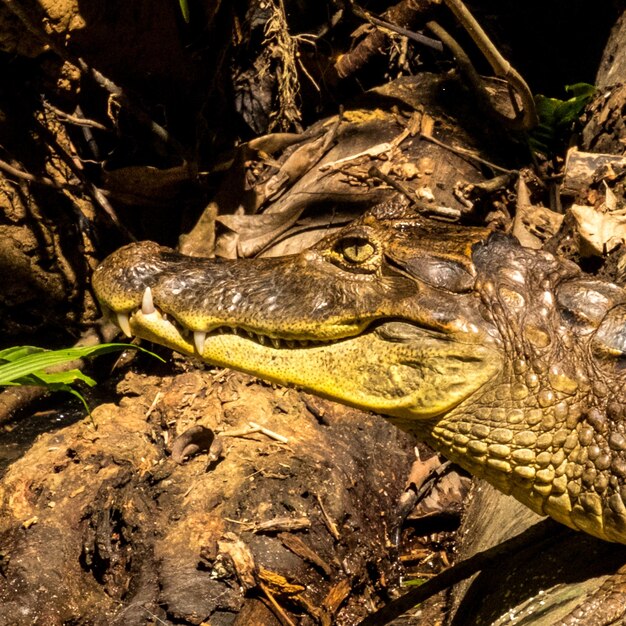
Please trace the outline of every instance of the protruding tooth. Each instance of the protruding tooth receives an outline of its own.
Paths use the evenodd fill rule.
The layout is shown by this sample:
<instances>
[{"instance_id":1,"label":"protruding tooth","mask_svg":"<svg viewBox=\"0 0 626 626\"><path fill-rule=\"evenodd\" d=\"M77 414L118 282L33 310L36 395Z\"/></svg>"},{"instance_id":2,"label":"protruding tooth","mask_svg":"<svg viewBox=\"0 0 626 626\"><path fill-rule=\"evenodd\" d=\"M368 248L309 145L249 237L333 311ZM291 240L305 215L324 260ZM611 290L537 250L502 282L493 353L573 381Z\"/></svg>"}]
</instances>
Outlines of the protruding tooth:
<instances>
[{"instance_id":1,"label":"protruding tooth","mask_svg":"<svg viewBox=\"0 0 626 626\"><path fill-rule=\"evenodd\" d=\"M233 334L237 335L241 334L239 332L239 328L233 326L231 330Z\"/></svg>"},{"instance_id":2,"label":"protruding tooth","mask_svg":"<svg viewBox=\"0 0 626 626\"><path fill-rule=\"evenodd\" d=\"M280 348L281 344L281 343L280 339L272 337L271 336L271 341L273 345L276 349Z\"/></svg>"},{"instance_id":3,"label":"protruding tooth","mask_svg":"<svg viewBox=\"0 0 626 626\"><path fill-rule=\"evenodd\" d=\"M258 340L262 345L266 345L266 336L262 335L257 335Z\"/></svg>"},{"instance_id":4,"label":"protruding tooth","mask_svg":"<svg viewBox=\"0 0 626 626\"><path fill-rule=\"evenodd\" d=\"M130 338L132 337L132 335L129 322L129 318L128 314L121 313L117 313L117 324L126 336Z\"/></svg>"},{"instance_id":5,"label":"protruding tooth","mask_svg":"<svg viewBox=\"0 0 626 626\"><path fill-rule=\"evenodd\" d=\"M294 348L296 344L296 341L294 340L286 340L286 343L289 348Z\"/></svg>"},{"instance_id":6,"label":"protruding tooth","mask_svg":"<svg viewBox=\"0 0 626 626\"><path fill-rule=\"evenodd\" d=\"M206 337L206 332L200 331L194 331L194 343L197 351L199 355L203 355L205 341Z\"/></svg>"},{"instance_id":7,"label":"protruding tooth","mask_svg":"<svg viewBox=\"0 0 626 626\"><path fill-rule=\"evenodd\" d=\"M155 309L151 289L150 287L146 287L143 294L141 311L145 315L149 315L155 312Z\"/></svg>"}]
</instances>

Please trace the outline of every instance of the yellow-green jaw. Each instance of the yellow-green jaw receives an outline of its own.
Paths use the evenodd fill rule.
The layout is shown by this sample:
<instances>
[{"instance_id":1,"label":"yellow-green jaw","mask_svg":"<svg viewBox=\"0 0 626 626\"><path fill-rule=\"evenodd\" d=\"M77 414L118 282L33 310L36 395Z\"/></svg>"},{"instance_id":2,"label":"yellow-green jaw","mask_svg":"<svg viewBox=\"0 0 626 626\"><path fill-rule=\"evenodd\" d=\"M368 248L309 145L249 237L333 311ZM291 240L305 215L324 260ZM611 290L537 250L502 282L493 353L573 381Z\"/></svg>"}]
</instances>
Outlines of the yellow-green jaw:
<instances>
[{"instance_id":1,"label":"yellow-green jaw","mask_svg":"<svg viewBox=\"0 0 626 626\"><path fill-rule=\"evenodd\" d=\"M406 427L416 426L410 422L443 414L461 402L494 376L501 368L500 356L494 350L475 344L457 343L406 323L389 322L359 335L316 345L303 345L274 338L275 347L269 337L261 341L245 336L245 332L228 329L209 334L194 342L192 334L165 319L157 310L147 314L140 309L128 318L131 333L216 365L232 367L281 384L290 384L357 407L393 416L397 424Z\"/></svg>"}]
</instances>

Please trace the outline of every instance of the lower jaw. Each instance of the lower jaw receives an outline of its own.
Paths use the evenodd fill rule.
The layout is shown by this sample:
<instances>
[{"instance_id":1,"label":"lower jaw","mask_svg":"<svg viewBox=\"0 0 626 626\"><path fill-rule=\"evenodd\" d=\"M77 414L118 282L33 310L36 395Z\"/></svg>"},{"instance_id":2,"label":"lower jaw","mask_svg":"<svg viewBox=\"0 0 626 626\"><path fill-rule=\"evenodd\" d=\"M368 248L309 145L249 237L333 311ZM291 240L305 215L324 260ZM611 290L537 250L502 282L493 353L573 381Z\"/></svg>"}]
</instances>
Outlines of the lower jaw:
<instances>
[{"instance_id":1,"label":"lower jaw","mask_svg":"<svg viewBox=\"0 0 626 626\"><path fill-rule=\"evenodd\" d=\"M385 340L376 330L333 342L314 345L289 347L283 342L281 347L265 345L238 333L205 334L201 347L188 331L186 337L174 325L140 311L130 317L130 328L133 334L217 366L234 368L275 383L294 386L366 410L370 410L405 421L432 418L449 410L472 393L495 373L499 361L490 350L471 345L444 341L426 333L415 340L404 343ZM478 351L477 357L467 357Z\"/></svg>"}]
</instances>

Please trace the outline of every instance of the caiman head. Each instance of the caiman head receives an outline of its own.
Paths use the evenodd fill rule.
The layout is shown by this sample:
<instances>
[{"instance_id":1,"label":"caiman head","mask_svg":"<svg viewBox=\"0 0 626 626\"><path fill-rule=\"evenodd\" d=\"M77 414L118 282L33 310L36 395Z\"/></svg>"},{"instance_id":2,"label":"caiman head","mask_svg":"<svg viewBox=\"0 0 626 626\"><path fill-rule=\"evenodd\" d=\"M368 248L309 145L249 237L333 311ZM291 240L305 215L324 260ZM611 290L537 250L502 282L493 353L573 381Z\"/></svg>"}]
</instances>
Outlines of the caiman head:
<instances>
[{"instance_id":1,"label":"caiman head","mask_svg":"<svg viewBox=\"0 0 626 626\"><path fill-rule=\"evenodd\" d=\"M609 432L609 422L621 417L626 379L621 360L626 348L626 296L618 286L586 278L573 264L558 260L549 253L522 248L512 237L483 228L463 228L430 221L407 211L383 205L299 255L230 261L187 257L152 243L131 244L111 255L95 271L92 284L103 309L111 313L126 334L142 337L211 363L236 368L275 382L294 385L357 407L382 413L404 428L412 429L450 458L540 512L604 538L626 542L626 481L626 435ZM612 467L617 463L622 474L616 479Z\"/></svg>"},{"instance_id":2,"label":"caiman head","mask_svg":"<svg viewBox=\"0 0 626 626\"><path fill-rule=\"evenodd\" d=\"M115 313L122 330L218 365L233 367L278 383L291 384L346 403L394 417L407 423L444 414L477 390L500 370L502 358L493 331L480 312L475 291L476 269L472 261L472 248L489 235L482 228L463 231L413 218L388 218L383 207L303 253L285 257L230 261L186 257L152 243L131 244L110 256L94 273L93 286L103 307Z\"/></svg>"}]
</instances>

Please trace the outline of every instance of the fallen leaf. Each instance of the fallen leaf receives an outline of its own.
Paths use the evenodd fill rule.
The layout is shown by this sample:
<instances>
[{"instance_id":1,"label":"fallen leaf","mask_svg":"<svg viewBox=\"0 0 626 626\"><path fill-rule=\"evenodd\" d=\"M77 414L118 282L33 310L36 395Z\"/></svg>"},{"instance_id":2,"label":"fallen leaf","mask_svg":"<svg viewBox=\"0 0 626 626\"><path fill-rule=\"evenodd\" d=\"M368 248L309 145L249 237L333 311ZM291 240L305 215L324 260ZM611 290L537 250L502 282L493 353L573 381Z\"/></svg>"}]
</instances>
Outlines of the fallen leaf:
<instances>
[{"instance_id":1,"label":"fallen leaf","mask_svg":"<svg viewBox=\"0 0 626 626\"><path fill-rule=\"evenodd\" d=\"M594 256L604 256L626 241L626 215L624 211L602 212L590 206L574 205L570 209L570 213L575 218L578 235L580 253L583 257Z\"/></svg>"}]
</instances>

